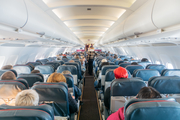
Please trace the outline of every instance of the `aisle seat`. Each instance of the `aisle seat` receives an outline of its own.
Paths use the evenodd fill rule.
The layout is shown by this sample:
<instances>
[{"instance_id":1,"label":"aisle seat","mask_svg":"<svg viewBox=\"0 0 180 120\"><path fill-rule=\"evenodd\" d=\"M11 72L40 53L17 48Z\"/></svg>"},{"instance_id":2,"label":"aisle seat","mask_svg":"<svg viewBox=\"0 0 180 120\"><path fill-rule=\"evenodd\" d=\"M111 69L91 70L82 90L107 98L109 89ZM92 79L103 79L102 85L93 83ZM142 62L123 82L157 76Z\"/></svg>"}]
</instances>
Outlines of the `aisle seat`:
<instances>
[{"instance_id":1,"label":"aisle seat","mask_svg":"<svg viewBox=\"0 0 180 120\"><path fill-rule=\"evenodd\" d=\"M25 65L21 66L19 65L15 65L14 67L13 65L13 69L18 73L16 74L27 73L31 73L31 68L29 66Z\"/></svg>"},{"instance_id":2,"label":"aisle seat","mask_svg":"<svg viewBox=\"0 0 180 120\"><path fill-rule=\"evenodd\" d=\"M131 65L131 63L122 63L118 66L120 66L124 68L129 65Z\"/></svg>"},{"instance_id":3,"label":"aisle seat","mask_svg":"<svg viewBox=\"0 0 180 120\"><path fill-rule=\"evenodd\" d=\"M161 76L180 76L180 69L165 69L163 70L162 71Z\"/></svg>"}]
</instances>

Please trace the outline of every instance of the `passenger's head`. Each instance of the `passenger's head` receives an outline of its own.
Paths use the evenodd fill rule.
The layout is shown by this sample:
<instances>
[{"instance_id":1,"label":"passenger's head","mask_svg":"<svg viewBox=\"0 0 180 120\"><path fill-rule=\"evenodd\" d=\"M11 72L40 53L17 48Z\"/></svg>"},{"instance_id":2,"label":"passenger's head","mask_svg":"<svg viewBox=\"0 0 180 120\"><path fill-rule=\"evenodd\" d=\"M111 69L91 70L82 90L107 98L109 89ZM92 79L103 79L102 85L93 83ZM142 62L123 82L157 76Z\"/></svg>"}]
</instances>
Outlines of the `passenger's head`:
<instances>
[{"instance_id":1,"label":"passenger's head","mask_svg":"<svg viewBox=\"0 0 180 120\"><path fill-rule=\"evenodd\" d=\"M71 74L71 72L67 70L66 70L62 72L63 76L65 74Z\"/></svg>"},{"instance_id":2,"label":"passenger's head","mask_svg":"<svg viewBox=\"0 0 180 120\"><path fill-rule=\"evenodd\" d=\"M77 56L76 54L75 59L80 59L78 55Z\"/></svg>"},{"instance_id":3,"label":"passenger's head","mask_svg":"<svg viewBox=\"0 0 180 120\"><path fill-rule=\"evenodd\" d=\"M11 71L8 71L4 73L1 75L1 80L16 80L16 78L15 74Z\"/></svg>"},{"instance_id":4,"label":"passenger's head","mask_svg":"<svg viewBox=\"0 0 180 120\"><path fill-rule=\"evenodd\" d=\"M71 63L72 63L76 62L73 60L68 61Z\"/></svg>"},{"instance_id":5,"label":"passenger's head","mask_svg":"<svg viewBox=\"0 0 180 120\"><path fill-rule=\"evenodd\" d=\"M24 90L18 93L15 100L15 106L37 106L39 102L39 95L38 94L35 90L29 89L28 90Z\"/></svg>"},{"instance_id":6,"label":"passenger's head","mask_svg":"<svg viewBox=\"0 0 180 120\"><path fill-rule=\"evenodd\" d=\"M47 82L50 83L54 83L52 82L56 83L61 82L65 82L66 84L66 79L63 74L59 73L52 73L48 78Z\"/></svg>"},{"instance_id":7,"label":"passenger's head","mask_svg":"<svg viewBox=\"0 0 180 120\"><path fill-rule=\"evenodd\" d=\"M40 71L38 70L32 70L31 73L40 73Z\"/></svg>"},{"instance_id":8,"label":"passenger's head","mask_svg":"<svg viewBox=\"0 0 180 120\"><path fill-rule=\"evenodd\" d=\"M128 61L128 59L124 59L124 61Z\"/></svg>"},{"instance_id":9,"label":"passenger's head","mask_svg":"<svg viewBox=\"0 0 180 120\"><path fill-rule=\"evenodd\" d=\"M107 62L107 59L102 59L101 62Z\"/></svg>"},{"instance_id":10,"label":"passenger's head","mask_svg":"<svg viewBox=\"0 0 180 120\"><path fill-rule=\"evenodd\" d=\"M126 69L122 67L119 67L114 70L115 79L126 78L128 78L128 73Z\"/></svg>"},{"instance_id":11,"label":"passenger's head","mask_svg":"<svg viewBox=\"0 0 180 120\"><path fill-rule=\"evenodd\" d=\"M142 58L141 61L142 62L148 62L150 61L146 58Z\"/></svg>"},{"instance_id":12,"label":"passenger's head","mask_svg":"<svg viewBox=\"0 0 180 120\"><path fill-rule=\"evenodd\" d=\"M155 89L154 88L149 86L150 87L143 87L139 92L137 96L137 98L143 99L154 98L162 98L159 92Z\"/></svg>"},{"instance_id":13,"label":"passenger's head","mask_svg":"<svg viewBox=\"0 0 180 120\"><path fill-rule=\"evenodd\" d=\"M13 69L12 68L14 67L11 65L6 65L2 67L1 70Z\"/></svg>"},{"instance_id":14,"label":"passenger's head","mask_svg":"<svg viewBox=\"0 0 180 120\"><path fill-rule=\"evenodd\" d=\"M116 60L121 60L121 58L117 58Z\"/></svg>"},{"instance_id":15,"label":"passenger's head","mask_svg":"<svg viewBox=\"0 0 180 120\"><path fill-rule=\"evenodd\" d=\"M136 62L132 62L131 65L138 65L138 63Z\"/></svg>"},{"instance_id":16,"label":"passenger's head","mask_svg":"<svg viewBox=\"0 0 180 120\"><path fill-rule=\"evenodd\" d=\"M114 55L114 59L117 59L119 57L116 55Z\"/></svg>"}]
</instances>

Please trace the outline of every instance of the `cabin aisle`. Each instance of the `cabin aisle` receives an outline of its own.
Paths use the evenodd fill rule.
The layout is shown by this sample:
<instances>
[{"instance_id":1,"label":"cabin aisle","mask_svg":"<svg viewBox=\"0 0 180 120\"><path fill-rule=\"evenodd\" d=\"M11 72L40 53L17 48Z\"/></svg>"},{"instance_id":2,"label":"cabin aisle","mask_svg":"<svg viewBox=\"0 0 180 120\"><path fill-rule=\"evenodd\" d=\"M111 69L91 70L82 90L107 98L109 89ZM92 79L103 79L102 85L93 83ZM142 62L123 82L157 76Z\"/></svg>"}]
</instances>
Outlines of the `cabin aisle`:
<instances>
[{"instance_id":1,"label":"cabin aisle","mask_svg":"<svg viewBox=\"0 0 180 120\"><path fill-rule=\"evenodd\" d=\"M87 71L86 69L85 81L85 85L83 91L83 98L82 100L84 103L81 108L80 113L80 117L79 117L80 119L78 120L100 120L99 111L97 101L96 93L94 87L94 79L93 75L90 76Z\"/></svg>"}]
</instances>

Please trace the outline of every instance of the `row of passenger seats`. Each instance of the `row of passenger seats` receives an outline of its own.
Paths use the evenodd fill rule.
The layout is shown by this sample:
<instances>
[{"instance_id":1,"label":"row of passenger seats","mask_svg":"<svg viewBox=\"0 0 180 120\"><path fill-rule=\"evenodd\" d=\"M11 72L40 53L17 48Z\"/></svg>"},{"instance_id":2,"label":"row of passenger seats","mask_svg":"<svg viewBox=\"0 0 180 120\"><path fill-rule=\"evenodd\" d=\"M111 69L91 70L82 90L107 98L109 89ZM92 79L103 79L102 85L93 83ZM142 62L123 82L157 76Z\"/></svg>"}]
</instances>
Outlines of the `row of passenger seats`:
<instances>
[{"instance_id":1,"label":"row of passenger seats","mask_svg":"<svg viewBox=\"0 0 180 120\"><path fill-rule=\"evenodd\" d=\"M129 65L132 63L122 63L118 66L108 65L103 66L101 70L101 83L103 91L105 91L110 85L111 89L110 111L106 111L105 107L104 110L105 110L102 114L106 116L105 119L110 114L116 111L121 107L123 107L125 102L126 102L125 106L129 101L126 100L133 100L140 101L142 100L132 99L129 98L135 97L141 88L147 86L151 86L160 92L165 98L162 98L162 99L166 101L161 101L159 98L158 101L157 101L150 103L151 100L147 100L149 101L150 105L154 105L154 108L152 106L152 109L158 110L163 109L156 105L154 104L158 104L168 108L164 111L168 110L173 109L171 110L179 109L180 104L179 106L180 99L179 101L180 96L179 95L180 91L179 87L180 83L180 79L179 75L180 71L179 69L168 69L163 65L152 64L149 62L139 62L138 65ZM125 117L126 120L131 120L142 119L143 115L145 119L149 120L153 118L155 119L155 117L145 118L146 113L145 115L144 111L142 115L142 113L136 114L138 116L134 116L136 109L148 111L147 115L151 113L150 109L149 112L147 108L151 106L146 106L145 107L146 103L143 108L140 107L132 110L130 107L130 113L129 110L124 110L129 112L127 113L126 111ZM115 79L114 75L113 70L120 66L126 68L129 72L129 77L130 78L121 80ZM98 67L101 63L102 58L96 59L95 62L95 67ZM103 98L101 95L100 100L100 106L103 105ZM174 103L169 103L168 100L171 100L174 99ZM170 96L174 98L167 98L166 97ZM172 105L172 108L167 106ZM177 111L175 111L175 114L177 114ZM163 113L164 112L160 113L162 115ZM129 117L129 116L133 116L134 117ZM137 103L140 104L141 106L141 103ZM166 102L166 104L163 103Z\"/></svg>"},{"instance_id":2,"label":"row of passenger seats","mask_svg":"<svg viewBox=\"0 0 180 120\"><path fill-rule=\"evenodd\" d=\"M74 89L74 85L78 85L78 79L81 80L82 78L79 73L80 73L80 61L76 60L78 62L76 63L71 63L60 61L56 61L56 59L54 58L50 58L48 59L38 60L35 62L29 62L25 65L17 65L13 66L13 70L10 70L17 74L17 80L1 80L0 83L2 85L6 84L10 85L14 85L22 90L28 89L30 88L36 90L36 91L39 95L39 102L41 103L45 103L46 105L33 106L29 107L24 107L10 106L0 107L0 119L1 118L5 120L13 119L14 115L19 117L15 117L19 120L19 119L40 120L54 120L54 114L56 118L56 116L60 116L61 117L57 119L63 120L68 119L75 119L74 114L70 114L69 111L68 92L72 93L75 97ZM62 73L65 70L69 70L72 74L72 75L68 74L64 75L66 79L67 83L46 83L48 76L54 72ZM31 71L33 69L38 70L41 72L38 74L32 74ZM5 98L2 95L1 98L10 100L12 96ZM1 75L8 70L0 70ZM25 114L22 114L22 110L23 112ZM1 110L2 108L5 110ZM31 67L34 66L34 68ZM61 65L64 64L66 65ZM4 116L2 115L5 114Z\"/></svg>"}]
</instances>

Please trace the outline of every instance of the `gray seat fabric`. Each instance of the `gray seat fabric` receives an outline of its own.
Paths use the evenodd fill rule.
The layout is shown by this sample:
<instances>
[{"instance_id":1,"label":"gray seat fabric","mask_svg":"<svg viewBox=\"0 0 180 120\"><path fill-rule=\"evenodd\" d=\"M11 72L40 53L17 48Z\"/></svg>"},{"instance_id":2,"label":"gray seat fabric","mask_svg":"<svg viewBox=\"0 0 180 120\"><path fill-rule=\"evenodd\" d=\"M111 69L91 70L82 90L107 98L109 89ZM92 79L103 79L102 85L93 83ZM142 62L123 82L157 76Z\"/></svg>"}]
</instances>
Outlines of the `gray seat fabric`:
<instances>
[{"instance_id":1,"label":"gray seat fabric","mask_svg":"<svg viewBox=\"0 0 180 120\"><path fill-rule=\"evenodd\" d=\"M13 66L13 69L18 73L16 74L27 73L31 73L31 68L30 67L25 65L23 66L18 66L20 65L16 66L17 65Z\"/></svg>"},{"instance_id":2,"label":"gray seat fabric","mask_svg":"<svg viewBox=\"0 0 180 120\"><path fill-rule=\"evenodd\" d=\"M148 81L151 77L158 76L160 76L159 71L155 70L147 69L139 69L133 72L133 77L139 77L143 79L144 81Z\"/></svg>"},{"instance_id":3,"label":"gray seat fabric","mask_svg":"<svg viewBox=\"0 0 180 120\"><path fill-rule=\"evenodd\" d=\"M60 82L62 83L39 83L33 84L35 85L31 88L37 91L36 92L39 94L39 101L42 102L43 102L52 106L53 107L55 116L60 116L67 117L69 114L69 110L68 93L68 88L66 83Z\"/></svg>"},{"instance_id":4,"label":"gray seat fabric","mask_svg":"<svg viewBox=\"0 0 180 120\"><path fill-rule=\"evenodd\" d=\"M55 71L54 70L53 66L49 65L38 65L33 69L38 70L39 70L41 74L51 74Z\"/></svg>"},{"instance_id":5,"label":"gray seat fabric","mask_svg":"<svg viewBox=\"0 0 180 120\"><path fill-rule=\"evenodd\" d=\"M32 120L54 120L54 112L52 107L48 105L32 106L13 106L1 105L0 108L0 119L5 120L27 120L25 119Z\"/></svg>"}]
</instances>

